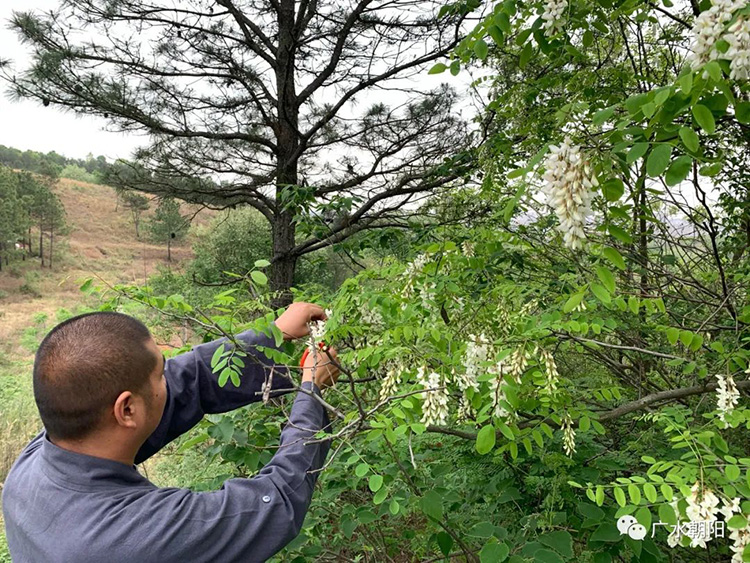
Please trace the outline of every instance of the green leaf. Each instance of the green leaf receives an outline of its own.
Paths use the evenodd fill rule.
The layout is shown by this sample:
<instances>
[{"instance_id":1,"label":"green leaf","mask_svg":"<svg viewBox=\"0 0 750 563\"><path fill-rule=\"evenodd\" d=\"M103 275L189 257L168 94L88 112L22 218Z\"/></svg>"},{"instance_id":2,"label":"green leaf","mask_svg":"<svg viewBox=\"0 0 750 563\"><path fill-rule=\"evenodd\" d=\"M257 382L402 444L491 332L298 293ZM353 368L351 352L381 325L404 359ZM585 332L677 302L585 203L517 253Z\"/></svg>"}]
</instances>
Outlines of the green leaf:
<instances>
[{"instance_id":1,"label":"green leaf","mask_svg":"<svg viewBox=\"0 0 750 563\"><path fill-rule=\"evenodd\" d=\"M519 68L524 69L531 58L533 51L532 42L527 42L521 52L519 59Z\"/></svg>"},{"instance_id":2,"label":"green leaf","mask_svg":"<svg viewBox=\"0 0 750 563\"><path fill-rule=\"evenodd\" d=\"M482 39L478 39L474 45L474 53L480 60L484 60L487 56L488 52L488 46L486 42Z\"/></svg>"},{"instance_id":3,"label":"green leaf","mask_svg":"<svg viewBox=\"0 0 750 563\"><path fill-rule=\"evenodd\" d=\"M615 499L619 506L624 507L627 503L624 491L618 486L615 486L613 492Z\"/></svg>"},{"instance_id":4,"label":"green leaf","mask_svg":"<svg viewBox=\"0 0 750 563\"><path fill-rule=\"evenodd\" d=\"M715 121L712 113L709 108L701 104L696 104L691 110L696 121L705 132L712 135L715 131Z\"/></svg>"},{"instance_id":5,"label":"green leaf","mask_svg":"<svg viewBox=\"0 0 750 563\"><path fill-rule=\"evenodd\" d=\"M672 150L672 146L666 143L662 143L655 146L648 157L646 166L647 174L652 177L656 177L662 174L666 169L669 164Z\"/></svg>"},{"instance_id":6,"label":"green leaf","mask_svg":"<svg viewBox=\"0 0 750 563\"><path fill-rule=\"evenodd\" d=\"M579 420L579 430L582 432L587 432L590 428L590 418L587 416L582 416Z\"/></svg>"},{"instance_id":7,"label":"green leaf","mask_svg":"<svg viewBox=\"0 0 750 563\"><path fill-rule=\"evenodd\" d=\"M80 292L85 292L91 288L93 282L93 278L87 278L79 288Z\"/></svg>"},{"instance_id":8,"label":"green leaf","mask_svg":"<svg viewBox=\"0 0 750 563\"><path fill-rule=\"evenodd\" d=\"M597 275L606 289L611 293L615 293L615 283L616 285L615 277L609 269L602 266L597 266L596 271Z\"/></svg>"},{"instance_id":9,"label":"green leaf","mask_svg":"<svg viewBox=\"0 0 750 563\"><path fill-rule=\"evenodd\" d=\"M495 15L494 20L495 24L505 33L509 33L512 31L510 19L506 13L502 11Z\"/></svg>"},{"instance_id":10,"label":"green leaf","mask_svg":"<svg viewBox=\"0 0 750 563\"><path fill-rule=\"evenodd\" d=\"M750 102L737 102L734 106L736 119L741 123L746 124L750 123Z\"/></svg>"},{"instance_id":11,"label":"green leaf","mask_svg":"<svg viewBox=\"0 0 750 563\"><path fill-rule=\"evenodd\" d=\"M664 503L659 506L658 511L660 521L673 525L676 524L676 517L675 512L673 508L670 504Z\"/></svg>"},{"instance_id":12,"label":"green leaf","mask_svg":"<svg viewBox=\"0 0 750 563\"><path fill-rule=\"evenodd\" d=\"M478 432L475 446L478 453L484 455L490 452L496 444L496 436L494 427L490 424L485 426Z\"/></svg>"},{"instance_id":13,"label":"green leaf","mask_svg":"<svg viewBox=\"0 0 750 563\"><path fill-rule=\"evenodd\" d=\"M420 502L422 511L428 516L436 520L441 520L443 515L442 502L442 498L435 490L430 490L425 493Z\"/></svg>"},{"instance_id":14,"label":"green leaf","mask_svg":"<svg viewBox=\"0 0 750 563\"><path fill-rule=\"evenodd\" d=\"M611 303L611 296L609 292L602 286L598 284L591 284L591 291L603 304L607 305Z\"/></svg>"},{"instance_id":15,"label":"green leaf","mask_svg":"<svg viewBox=\"0 0 750 563\"><path fill-rule=\"evenodd\" d=\"M398 502L394 499L390 502L389 507L389 511L392 515L396 515L398 514L400 510L400 506Z\"/></svg>"},{"instance_id":16,"label":"green leaf","mask_svg":"<svg viewBox=\"0 0 750 563\"><path fill-rule=\"evenodd\" d=\"M715 61L711 61L704 66L704 71L708 73L712 80L719 82L722 78L722 71L720 66L718 62L714 60Z\"/></svg>"},{"instance_id":17,"label":"green leaf","mask_svg":"<svg viewBox=\"0 0 750 563\"><path fill-rule=\"evenodd\" d=\"M607 201L614 202L620 199L624 192L624 185L622 181L618 178L613 178L603 183L601 188L603 194Z\"/></svg>"},{"instance_id":18,"label":"green leaf","mask_svg":"<svg viewBox=\"0 0 750 563\"><path fill-rule=\"evenodd\" d=\"M639 143L635 143L628 153L626 157L626 161L628 164L632 164L640 158L644 156L648 150L650 144L646 142L641 142Z\"/></svg>"},{"instance_id":19,"label":"green leaf","mask_svg":"<svg viewBox=\"0 0 750 563\"><path fill-rule=\"evenodd\" d=\"M538 549L534 554L534 561L541 563L564 563L564 560L556 553L550 550L546 549Z\"/></svg>"},{"instance_id":20,"label":"green leaf","mask_svg":"<svg viewBox=\"0 0 750 563\"><path fill-rule=\"evenodd\" d=\"M224 352L224 343L218 344L218 346L212 356L210 364L213 371L215 369L220 359Z\"/></svg>"},{"instance_id":21,"label":"green leaf","mask_svg":"<svg viewBox=\"0 0 750 563\"><path fill-rule=\"evenodd\" d=\"M491 25L488 29L488 33L492 38L496 45L500 45L504 44L504 37L503 33L499 27L495 25Z\"/></svg>"},{"instance_id":22,"label":"green leaf","mask_svg":"<svg viewBox=\"0 0 750 563\"><path fill-rule=\"evenodd\" d=\"M640 305L640 302L638 298L634 296L630 296L628 299L628 307L630 311L634 314L638 314Z\"/></svg>"},{"instance_id":23,"label":"green leaf","mask_svg":"<svg viewBox=\"0 0 750 563\"><path fill-rule=\"evenodd\" d=\"M257 268L262 268L270 266L271 263L268 260L262 259L254 261L254 266Z\"/></svg>"},{"instance_id":24,"label":"green leaf","mask_svg":"<svg viewBox=\"0 0 750 563\"><path fill-rule=\"evenodd\" d=\"M583 299L584 295L584 292L580 292L570 296L566 302L563 307L563 313L569 313L579 305Z\"/></svg>"},{"instance_id":25,"label":"green leaf","mask_svg":"<svg viewBox=\"0 0 750 563\"><path fill-rule=\"evenodd\" d=\"M489 542L484 545L479 553L480 563L500 563L506 559L509 553L509 547L504 543L499 543L493 537Z\"/></svg>"},{"instance_id":26,"label":"green leaf","mask_svg":"<svg viewBox=\"0 0 750 563\"><path fill-rule=\"evenodd\" d=\"M689 95L692 89L693 81L693 75L691 71L678 79L678 83L681 90L685 95Z\"/></svg>"},{"instance_id":27,"label":"green leaf","mask_svg":"<svg viewBox=\"0 0 750 563\"><path fill-rule=\"evenodd\" d=\"M641 494L639 489L637 485L631 483L628 487L628 492L632 503L636 505L640 504L641 498Z\"/></svg>"},{"instance_id":28,"label":"green leaf","mask_svg":"<svg viewBox=\"0 0 750 563\"><path fill-rule=\"evenodd\" d=\"M699 138L697 134L693 129L686 127L681 127L679 131L679 135L684 145L689 151L694 152L698 150L699 146Z\"/></svg>"},{"instance_id":29,"label":"green leaf","mask_svg":"<svg viewBox=\"0 0 750 563\"><path fill-rule=\"evenodd\" d=\"M730 518L727 522L727 527L731 529L739 529L743 528L747 526L747 519L744 515L740 514L736 514Z\"/></svg>"},{"instance_id":30,"label":"green leaf","mask_svg":"<svg viewBox=\"0 0 750 563\"><path fill-rule=\"evenodd\" d=\"M665 177L665 181L668 186L673 186L678 184L684 180L688 175L692 166L693 159L687 155L682 155L675 159L670 165Z\"/></svg>"},{"instance_id":31,"label":"green leaf","mask_svg":"<svg viewBox=\"0 0 750 563\"><path fill-rule=\"evenodd\" d=\"M360 478L364 476L369 470L369 466L365 463L361 463L356 466L355 471L355 475Z\"/></svg>"},{"instance_id":32,"label":"green leaf","mask_svg":"<svg viewBox=\"0 0 750 563\"><path fill-rule=\"evenodd\" d=\"M680 332L678 328L671 327L666 330L666 335L670 344L674 346L680 337Z\"/></svg>"},{"instance_id":33,"label":"green leaf","mask_svg":"<svg viewBox=\"0 0 750 563\"><path fill-rule=\"evenodd\" d=\"M439 74L445 71L448 67L443 63L436 63L428 72L428 74L432 75L437 74Z\"/></svg>"},{"instance_id":34,"label":"green leaf","mask_svg":"<svg viewBox=\"0 0 750 563\"><path fill-rule=\"evenodd\" d=\"M250 274L253 281L258 285L263 286L267 284L268 280L267 276L262 272L257 270L253 270Z\"/></svg>"},{"instance_id":35,"label":"green leaf","mask_svg":"<svg viewBox=\"0 0 750 563\"><path fill-rule=\"evenodd\" d=\"M638 522L642 525L648 530L651 530L652 516L651 512L648 507L644 507L639 508L634 515Z\"/></svg>"},{"instance_id":36,"label":"green leaf","mask_svg":"<svg viewBox=\"0 0 750 563\"><path fill-rule=\"evenodd\" d=\"M666 501L671 501L673 497L673 491L671 486L667 484L661 484L660 486L660 490Z\"/></svg>"},{"instance_id":37,"label":"green leaf","mask_svg":"<svg viewBox=\"0 0 750 563\"><path fill-rule=\"evenodd\" d=\"M382 487L383 481L383 475L374 474L369 477L368 482L368 487L373 493L378 491Z\"/></svg>"},{"instance_id":38,"label":"green leaf","mask_svg":"<svg viewBox=\"0 0 750 563\"><path fill-rule=\"evenodd\" d=\"M610 542L618 542L621 538L620 534L615 525L611 523L603 523L593 533L590 538L591 541Z\"/></svg>"},{"instance_id":39,"label":"green leaf","mask_svg":"<svg viewBox=\"0 0 750 563\"><path fill-rule=\"evenodd\" d=\"M725 469L725 474L728 480L732 481L736 481L740 476L740 470L738 466L734 465L728 465Z\"/></svg>"},{"instance_id":40,"label":"green leaf","mask_svg":"<svg viewBox=\"0 0 750 563\"><path fill-rule=\"evenodd\" d=\"M657 497L657 493L656 489L654 485L650 483L645 483L643 486L644 491L644 495L648 501L652 503L656 502Z\"/></svg>"},{"instance_id":41,"label":"green leaf","mask_svg":"<svg viewBox=\"0 0 750 563\"><path fill-rule=\"evenodd\" d=\"M451 552L453 546L454 540L450 535L443 531L440 531L436 536L436 540L441 551L443 555L448 556Z\"/></svg>"},{"instance_id":42,"label":"green leaf","mask_svg":"<svg viewBox=\"0 0 750 563\"><path fill-rule=\"evenodd\" d=\"M240 377L236 370L229 368L230 372L229 376L232 382L235 387L239 387L241 382L240 381Z\"/></svg>"},{"instance_id":43,"label":"green leaf","mask_svg":"<svg viewBox=\"0 0 750 563\"><path fill-rule=\"evenodd\" d=\"M616 267L621 270L625 270L626 266L625 262L621 254L615 249L611 247L607 247L602 250L602 255L608 260Z\"/></svg>"},{"instance_id":44,"label":"green leaf","mask_svg":"<svg viewBox=\"0 0 750 563\"><path fill-rule=\"evenodd\" d=\"M539 542L548 547L550 547L562 555L569 558L573 556L572 541L572 537L568 531L556 531L541 535L537 538Z\"/></svg>"},{"instance_id":45,"label":"green leaf","mask_svg":"<svg viewBox=\"0 0 750 563\"><path fill-rule=\"evenodd\" d=\"M584 47L588 47L592 44L594 39L594 35L592 31L590 30L586 30L588 31L585 31L582 38L582 42Z\"/></svg>"},{"instance_id":46,"label":"green leaf","mask_svg":"<svg viewBox=\"0 0 750 563\"><path fill-rule=\"evenodd\" d=\"M611 235L626 244L632 243L632 236L628 232L616 225L610 224L608 226L608 230Z\"/></svg>"},{"instance_id":47,"label":"green leaf","mask_svg":"<svg viewBox=\"0 0 750 563\"><path fill-rule=\"evenodd\" d=\"M512 441L515 440L515 436L512 431L505 423L499 421L498 425L498 429L507 439Z\"/></svg>"},{"instance_id":48,"label":"green leaf","mask_svg":"<svg viewBox=\"0 0 750 563\"><path fill-rule=\"evenodd\" d=\"M598 111L593 115L592 120L593 124L599 126L603 124L611 118L614 114L616 106L612 106Z\"/></svg>"}]
</instances>

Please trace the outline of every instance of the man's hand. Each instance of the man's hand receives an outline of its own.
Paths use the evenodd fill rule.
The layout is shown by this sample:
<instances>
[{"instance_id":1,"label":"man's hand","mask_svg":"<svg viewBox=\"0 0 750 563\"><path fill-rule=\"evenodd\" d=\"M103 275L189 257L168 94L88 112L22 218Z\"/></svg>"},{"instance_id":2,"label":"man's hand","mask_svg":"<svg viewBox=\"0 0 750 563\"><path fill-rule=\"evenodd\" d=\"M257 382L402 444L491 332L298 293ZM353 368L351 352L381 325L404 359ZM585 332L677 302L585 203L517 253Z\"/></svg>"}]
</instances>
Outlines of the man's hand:
<instances>
[{"instance_id":1,"label":"man's hand","mask_svg":"<svg viewBox=\"0 0 750 563\"><path fill-rule=\"evenodd\" d=\"M309 381L313 381L321 389L328 387L334 384L340 375L340 371L331 361L328 354L338 363L338 359L337 354L334 348L328 347L326 352L322 350L318 350L316 354L311 351L305 359L303 366L303 371L302 382Z\"/></svg>"},{"instance_id":2,"label":"man's hand","mask_svg":"<svg viewBox=\"0 0 750 563\"><path fill-rule=\"evenodd\" d=\"M297 302L290 305L279 317L275 322L276 326L282 331L285 340L294 340L309 335L309 330L308 323L312 321L325 320L327 319L323 308L314 304L301 302Z\"/></svg>"}]
</instances>

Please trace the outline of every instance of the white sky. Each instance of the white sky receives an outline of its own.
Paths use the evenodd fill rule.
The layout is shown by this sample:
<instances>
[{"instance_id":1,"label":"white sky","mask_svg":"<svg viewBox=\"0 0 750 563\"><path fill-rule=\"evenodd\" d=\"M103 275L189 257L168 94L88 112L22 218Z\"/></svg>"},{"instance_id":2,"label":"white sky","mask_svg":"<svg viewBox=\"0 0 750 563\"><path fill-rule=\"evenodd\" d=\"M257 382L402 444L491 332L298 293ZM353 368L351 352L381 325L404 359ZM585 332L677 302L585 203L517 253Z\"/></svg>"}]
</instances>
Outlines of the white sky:
<instances>
[{"instance_id":1,"label":"white sky","mask_svg":"<svg viewBox=\"0 0 750 563\"><path fill-rule=\"evenodd\" d=\"M45 108L38 102L26 100L12 103L7 96L8 84L0 81L0 144L24 150L34 150L46 153L53 150L62 155L73 158L85 158L88 154L103 155L109 159L129 157L133 149L145 143L142 137L104 131L106 123L103 119L92 117L79 117L72 113L65 113L51 106ZM28 47L20 45L15 33L7 27L13 11L48 10L57 6L60 0L0 0L0 56L13 60L15 69L24 68L28 60Z\"/></svg>"},{"instance_id":2,"label":"white sky","mask_svg":"<svg viewBox=\"0 0 750 563\"><path fill-rule=\"evenodd\" d=\"M11 102L8 95L8 84L0 80L0 144L24 150L30 149L46 153L53 150L66 157L84 158L91 152L94 156L103 155L109 159L128 158L136 147L147 144L147 138L132 133L126 134L106 131L107 122L101 118L90 116L79 116L71 112L65 112L53 106L45 107L37 101L27 100ZM59 0L0 0L0 57L13 60L14 69L20 71L29 65L29 46L20 45L15 32L9 29L9 22L13 11L51 10L59 5ZM418 80L422 87L436 87L442 82L447 82L460 91L465 90L473 77L464 69L458 77L452 77L446 72L438 76L421 75ZM463 117L468 120L476 112L467 96L458 108ZM388 93L379 93L382 98L398 97Z\"/></svg>"}]
</instances>

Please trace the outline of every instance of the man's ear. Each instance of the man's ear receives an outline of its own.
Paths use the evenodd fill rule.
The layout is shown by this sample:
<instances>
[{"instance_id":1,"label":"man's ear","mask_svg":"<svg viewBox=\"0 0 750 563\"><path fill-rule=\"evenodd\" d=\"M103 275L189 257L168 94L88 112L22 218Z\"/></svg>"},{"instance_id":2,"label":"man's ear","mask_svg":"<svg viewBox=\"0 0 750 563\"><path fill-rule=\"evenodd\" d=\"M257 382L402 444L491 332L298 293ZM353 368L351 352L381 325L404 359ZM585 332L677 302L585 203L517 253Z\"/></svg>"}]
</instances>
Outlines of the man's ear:
<instances>
[{"instance_id":1,"label":"man's ear","mask_svg":"<svg viewBox=\"0 0 750 563\"><path fill-rule=\"evenodd\" d=\"M135 419L136 402L133 393L129 391L123 391L117 398L114 404L113 412L116 422L121 426L128 428L135 428L137 425Z\"/></svg>"}]
</instances>

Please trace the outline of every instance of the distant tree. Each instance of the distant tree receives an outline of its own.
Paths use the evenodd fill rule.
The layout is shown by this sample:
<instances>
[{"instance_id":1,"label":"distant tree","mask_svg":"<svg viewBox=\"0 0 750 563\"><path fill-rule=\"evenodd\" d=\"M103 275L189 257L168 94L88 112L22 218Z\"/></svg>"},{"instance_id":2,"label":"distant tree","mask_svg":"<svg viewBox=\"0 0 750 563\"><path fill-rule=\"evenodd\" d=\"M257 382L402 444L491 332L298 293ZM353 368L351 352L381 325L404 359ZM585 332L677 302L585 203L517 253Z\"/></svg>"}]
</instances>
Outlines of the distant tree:
<instances>
[{"instance_id":1,"label":"distant tree","mask_svg":"<svg viewBox=\"0 0 750 563\"><path fill-rule=\"evenodd\" d=\"M189 228L189 218L180 214L180 204L172 198L160 198L159 203L156 209L153 217L149 223L149 230L152 238L155 242L162 243L166 241L168 253L168 261L171 261L171 248L172 244L183 239Z\"/></svg>"},{"instance_id":2,"label":"distant tree","mask_svg":"<svg viewBox=\"0 0 750 563\"><path fill-rule=\"evenodd\" d=\"M16 96L33 98L81 113L101 115L123 131L144 130L154 142L136 155L144 173L122 182L131 188L224 208L243 203L258 209L272 229L270 288L279 292L278 305L288 304L296 263L304 255L337 243L360 231L388 226L410 227L398 211L423 195L447 186L467 173L467 130L454 109L457 94L447 86L429 88L417 79L458 45L466 18L480 2L460 2L446 5L445 0L345 1L237 0L185 0L178 10L167 0L84 0L63 3L55 13L14 13L12 25L33 49L34 62L26 73L4 66L4 74ZM342 219L320 229L306 229L296 221L301 213L313 209L317 216L334 206ZM76 36L80 29L88 29L91 37L82 42Z\"/></svg>"},{"instance_id":3,"label":"distant tree","mask_svg":"<svg viewBox=\"0 0 750 563\"><path fill-rule=\"evenodd\" d=\"M17 187L18 182L17 175L7 167L0 167L0 271L2 271L3 258L7 266L10 254L14 252L16 243L23 229L22 220L22 209Z\"/></svg>"},{"instance_id":4,"label":"distant tree","mask_svg":"<svg viewBox=\"0 0 750 563\"><path fill-rule=\"evenodd\" d=\"M68 234L69 228L66 219L66 213L62 203L57 195L51 194L47 202L47 210L46 210L44 227L49 237L49 256L48 267L52 269L53 263L53 258L55 238L57 236Z\"/></svg>"},{"instance_id":5,"label":"distant tree","mask_svg":"<svg viewBox=\"0 0 750 563\"><path fill-rule=\"evenodd\" d=\"M124 207L130 210L135 229L136 238L140 240L140 231L139 229L142 213L149 208L149 200L147 197L131 191L123 191L121 195Z\"/></svg>"}]
</instances>

